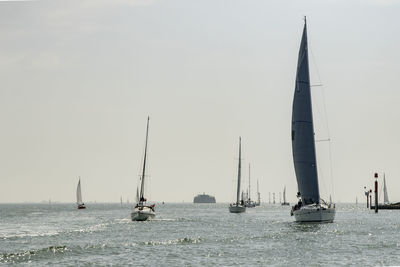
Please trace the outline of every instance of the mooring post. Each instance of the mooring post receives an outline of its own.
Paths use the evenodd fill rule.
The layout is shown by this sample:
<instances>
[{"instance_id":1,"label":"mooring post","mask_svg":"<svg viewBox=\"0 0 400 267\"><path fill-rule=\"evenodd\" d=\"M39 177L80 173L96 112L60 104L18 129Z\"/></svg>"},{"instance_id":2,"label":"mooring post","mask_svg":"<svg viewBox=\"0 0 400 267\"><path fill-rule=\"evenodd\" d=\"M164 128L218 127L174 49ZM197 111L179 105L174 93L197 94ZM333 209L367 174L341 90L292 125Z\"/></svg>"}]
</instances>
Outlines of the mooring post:
<instances>
[{"instance_id":1,"label":"mooring post","mask_svg":"<svg viewBox=\"0 0 400 267\"><path fill-rule=\"evenodd\" d=\"M372 210L372 190L370 189L369 197L370 207Z\"/></svg>"},{"instance_id":2,"label":"mooring post","mask_svg":"<svg viewBox=\"0 0 400 267\"><path fill-rule=\"evenodd\" d=\"M369 192L364 185L365 194L367 202L367 209L369 209Z\"/></svg>"},{"instance_id":3,"label":"mooring post","mask_svg":"<svg viewBox=\"0 0 400 267\"><path fill-rule=\"evenodd\" d=\"M375 173L375 213L378 213L378 179L377 181L378 177L378 173Z\"/></svg>"}]
</instances>

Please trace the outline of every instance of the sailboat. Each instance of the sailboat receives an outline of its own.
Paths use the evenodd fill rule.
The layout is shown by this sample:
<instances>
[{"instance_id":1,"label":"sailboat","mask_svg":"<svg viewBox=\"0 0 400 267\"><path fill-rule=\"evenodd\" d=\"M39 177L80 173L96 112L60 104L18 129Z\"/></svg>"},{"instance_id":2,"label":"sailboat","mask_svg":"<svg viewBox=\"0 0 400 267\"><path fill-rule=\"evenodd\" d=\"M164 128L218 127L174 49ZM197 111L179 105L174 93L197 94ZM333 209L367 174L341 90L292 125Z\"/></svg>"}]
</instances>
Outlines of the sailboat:
<instances>
[{"instance_id":1,"label":"sailboat","mask_svg":"<svg viewBox=\"0 0 400 267\"><path fill-rule=\"evenodd\" d=\"M296 82L294 95L292 113L292 131L291 135L294 166L299 190L297 196L299 199L298 204L292 207L291 213L297 222L333 222L335 215L335 205L329 204L322 200L319 193L317 165L316 158L312 109L308 55L307 32L307 24L305 19L301 43L299 51L296 78Z\"/></svg>"},{"instance_id":2,"label":"sailboat","mask_svg":"<svg viewBox=\"0 0 400 267\"><path fill-rule=\"evenodd\" d=\"M246 208L244 204L243 197L242 200L239 199L240 195L241 174L241 139L239 136L239 151L238 170L238 176L237 191L237 195L236 202L231 204L230 203L229 210L232 213L241 213L245 212Z\"/></svg>"},{"instance_id":3,"label":"sailboat","mask_svg":"<svg viewBox=\"0 0 400 267\"><path fill-rule=\"evenodd\" d=\"M143 165L141 180L140 193L138 201L134 209L131 213L131 217L132 221L145 221L149 219L151 219L155 217L155 204L151 205L146 205L147 200L144 195L145 175L146 168L147 152L148 137L149 123L149 118L148 116L147 121L145 145L145 147Z\"/></svg>"},{"instance_id":4,"label":"sailboat","mask_svg":"<svg viewBox=\"0 0 400 267\"><path fill-rule=\"evenodd\" d=\"M250 178L250 163L249 166L249 184L248 191L245 203L245 206L248 208L254 208L256 206L255 202L251 200L250 193L250 181L251 183Z\"/></svg>"},{"instance_id":5,"label":"sailboat","mask_svg":"<svg viewBox=\"0 0 400 267\"><path fill-rule=\"evenodd\" d=\"M281 203L282 206L289 205L291 205L287 202L286 201L286 186L284 186L283 195L283 203Z\"/></svg>"},{"instance_id":6,"label":"sailboat","mask_svg":"<svg viewBox=\"0 0 400 267\"><path fill-rule=\"evenodd\" d=\"M389 201L386 182L385 176L385 172L384 174L383 183L383 187L384 203L382 204L378 204L378 209L400 209L400 202L394 203L390 203ZM371 204L370 208L373 209L375 209L375 205L373 205Z\"/></svg>"},{"instance_id":7,"label":"sailboat","mask_svg":"<svg viewBox=\"0 0 400 267\"><path fill-rule=\"evenodd\" d=\"M385 177L385 173L384 175L384 184L383 188L384 196L384 204L389 204L389 201L387 189Z\"/></svg>"},{"instance_id":8,"label":"sailboat","mask_svg":"<svg viewBox=\"0 0 400 267\"><path fill-rule=\"evenodd\" d=\"M259 186L258 179L257 181L257 202L255 204L256 206L260 206L260 199Z\"/></svg>"},{"instance_id":9,"label":"sailboat","mask_svg":"<svg viewBox=\"0 0 400 267\"><path fill-rule=\"evenodd\" d=\"M82 200L81 185L80 176L79 179L77 187L77 205L78 209L85 209L86 207Z\"/></svg>"}]
</instances>

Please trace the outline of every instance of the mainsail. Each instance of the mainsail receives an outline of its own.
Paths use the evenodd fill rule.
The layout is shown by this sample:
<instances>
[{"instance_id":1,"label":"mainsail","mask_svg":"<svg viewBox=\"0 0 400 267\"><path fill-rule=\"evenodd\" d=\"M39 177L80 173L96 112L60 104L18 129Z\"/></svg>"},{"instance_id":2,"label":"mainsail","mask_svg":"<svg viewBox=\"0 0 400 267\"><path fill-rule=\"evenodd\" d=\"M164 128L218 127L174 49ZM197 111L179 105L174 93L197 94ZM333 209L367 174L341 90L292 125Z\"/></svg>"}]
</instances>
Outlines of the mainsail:
<instances>
[{"instance_id":1,"label":"mainsail","mask_svg":"<svg viewBox=\"0 0 400 267\"><path fill-rule=\"evenodd\" d=\"M77 203L78 205L82 205L83 204L82 200L81 187L80 177L79 176L79 181L77 187Z\"/></svg>"},{"instance_id":2,"label":"mainsail","mask_svg":"<svg viewBox=\"0 0 400 267\"><path fill-rule=\"evenodd\" d=\"M384 196L384 203L389 203L388 195L387 190L386 182L385 177L385 173L384 176L384 184L383 188Z\"/></svg>"},{"instance_id":3,"label":"mainsail","mask_svg":"<svg viewBox=\"0 0 400 267\"><path fill-rule=\"evenodd\" d=\"M292 117L292 147L294 164L299 193L301 194L302 202L305 204L319 203L320 201L318 182L318 177L316 159L313 119L311 98L310 81L308 57L307 32L306 22L304 26L300 48L299 50L295 89L293 102Z\"/></svg>"}]
</instances>

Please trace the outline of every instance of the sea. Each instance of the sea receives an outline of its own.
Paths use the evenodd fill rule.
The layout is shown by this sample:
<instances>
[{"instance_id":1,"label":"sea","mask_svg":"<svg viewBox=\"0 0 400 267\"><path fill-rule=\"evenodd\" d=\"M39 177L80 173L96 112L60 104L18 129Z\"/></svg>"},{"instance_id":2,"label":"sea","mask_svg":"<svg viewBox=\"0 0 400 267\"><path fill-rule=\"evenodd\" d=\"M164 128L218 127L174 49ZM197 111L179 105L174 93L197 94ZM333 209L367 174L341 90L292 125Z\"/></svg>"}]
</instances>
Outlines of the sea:
<instances>
[{"instance_id":1,"label":"sea","mask_svg":"<svg viewBox=\"0 0 400 267\"><path fill-rule=\"evenodd\" d=\"M77 210L76 205L72 204L0 204L0 265L61 266L237 266L363 266L400 265L400 210L381 210L376 214L361 204L338 204L334 223L319 223L307 224L294 222L294 217L290 217L290 206L264 204L255 208L247 209L246 213L234 214L229 213L227 203L209 204L177 203L156 204L156 217L153 221L135 222L130 220L131 204L113 204L87 203L87 210Z\"/></svg>"}]
</instances>

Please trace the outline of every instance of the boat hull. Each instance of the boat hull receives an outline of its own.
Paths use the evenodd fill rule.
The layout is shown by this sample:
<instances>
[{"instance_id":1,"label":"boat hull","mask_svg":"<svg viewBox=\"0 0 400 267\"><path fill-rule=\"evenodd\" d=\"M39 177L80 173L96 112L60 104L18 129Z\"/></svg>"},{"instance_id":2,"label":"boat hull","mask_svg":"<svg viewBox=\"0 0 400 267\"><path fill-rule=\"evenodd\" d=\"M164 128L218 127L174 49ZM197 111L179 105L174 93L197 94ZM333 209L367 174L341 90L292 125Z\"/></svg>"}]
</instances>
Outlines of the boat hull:
<instances>
[{"instance_id":1,"label":"boat hull","mask_svg":"<svg viewBox=\"0 0 400 267\"><path fill-rule=\"evenodd\" d=\"M246 207L245 206L237 205L231 205L229 208L230 213L242 213L246 211Z\"/></svg>"},{"instance_id":2,"label":"boat hull","mask_svg":"<svg viewBox=\"0 0 400 267\"><path fill-rule=\"evenodd\" d=\"M256 207L256 205L253 201L252 203L246 203L245 206L247 208L252 208Z\"/></svg>"},{"instance_id":3,"label":"boat hull","mask_svg":"<svg viewBox=\"0 0 400 267\"><path fill-rule=\"evenodd\" d=\"M132 221L144 221L153 219L155 216L155 212L154 212L150 210L142 210L134 209L136 210L132 211L131 216Z\"/></svg>"},{"instance_id":4,"label":"boat hull","mask_svg":"<svg viewBox=\"0 0 400 267\"><path fill-rule=\"evenodd\" d=\"M296 222L333 222L333 221L335 217L335 208L333 207L323 207L319 205L308 205L292 211L293 216L294 215Z\"/></svg>"},{"instance_id":5,"label":"boat hull","mask_svg":"<svg viewBox=\"0 0 400 267\"><path fill-rule=\"evenodd\" d=\"M86 206L83 204L79 204L77 208L80 209L86 209Z\"/></svg>"}]
</instances>

